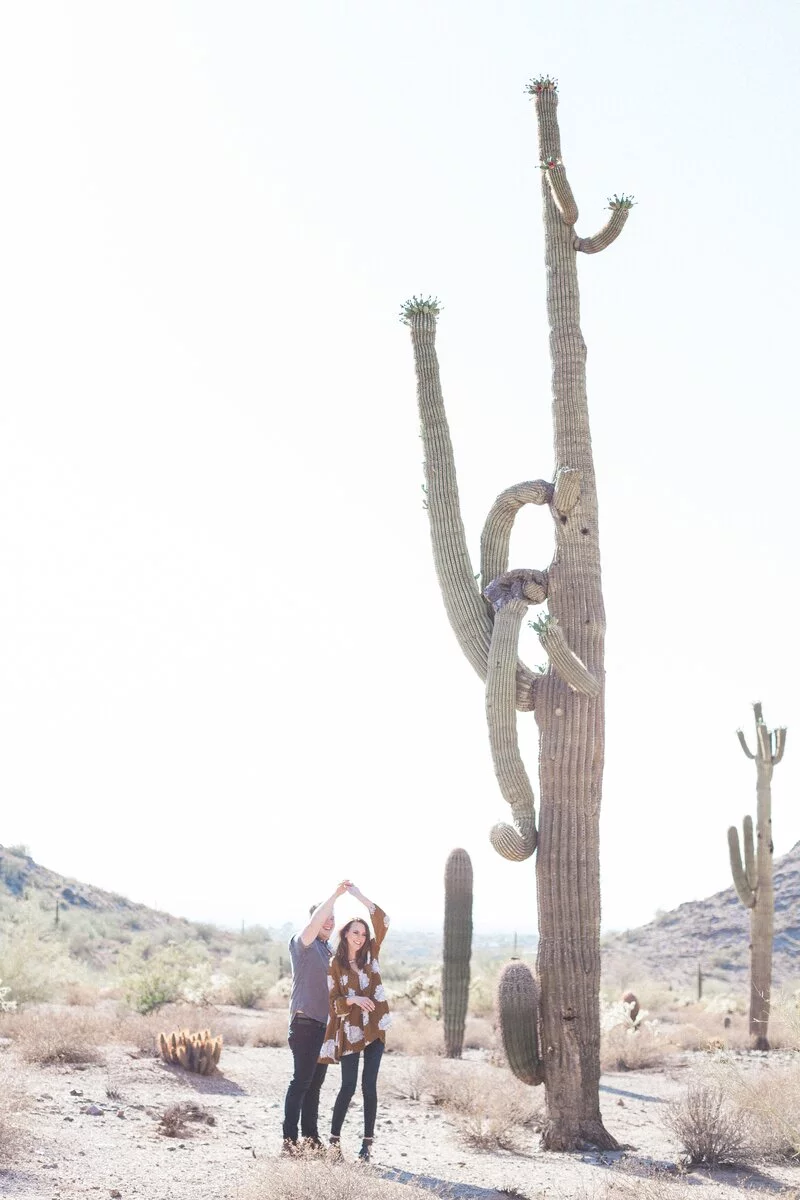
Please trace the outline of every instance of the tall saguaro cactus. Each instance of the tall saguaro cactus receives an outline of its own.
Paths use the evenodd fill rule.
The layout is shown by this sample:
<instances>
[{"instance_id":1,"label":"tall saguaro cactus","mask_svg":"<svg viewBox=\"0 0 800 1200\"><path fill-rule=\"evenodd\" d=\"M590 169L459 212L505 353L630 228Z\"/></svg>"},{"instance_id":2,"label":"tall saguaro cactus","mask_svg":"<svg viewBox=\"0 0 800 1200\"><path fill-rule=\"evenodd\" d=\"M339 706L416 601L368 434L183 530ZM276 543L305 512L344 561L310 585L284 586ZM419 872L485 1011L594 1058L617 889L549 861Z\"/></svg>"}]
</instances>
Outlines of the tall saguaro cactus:
<instances>
[{"instance_id":1,"label":"tall saguaro cactus","mask_svg":"<svg viewBox=\"0 0 800 1200\"><path fill-rule=\"evenodd\" d=\"M472 939L473 871L469 854L458 847L449 854L445 868L445 897L443 943L442 1002L446 1056L450 1058L461 1058L469 994Z\"/></svg>"},{"instance_id":2,"label":"tall saguaro cactus","mask_svg":"<svg viewBox=\"0 0 800 1200\"><path fill-rule=\"evenodd\" d=\"M601 587L596 490L590 438L585 377L586 350L579 323L577 253L597 253L619 236L633 199L615 196L609 203L610 219L597 236L584 238L576 234L577 209L561 157L555 80L539 77L527 89L535 100L542 179L555 456L554 478L521 483L502 492L490 510L481 539L481 596L467 551L435 347L438 302L415 297L403 307L415 354L434 560L449 620L466 656L486 684L486 708L495 773L515 823L495 825L490 840L503 857L519 862L536 852L539 937L536 1004L518 1004L503 1025L523 1011L539 1025L530 1044L540 1048L541 1065L526 1066L523 1076L545 1080L547 1115L542 1141L545 1148L569 1150L588 1142L609 1149L617 1145L603 1126L599 1105L599 1013L600 949L599 815L604 751L604 609ZM547 570L508 570L509 539L516 513L526 503L548 506L555 527L555 556ZM534 711L539 731L540 824L537 830L533 790L517 745L516 711ZM548 614L534 626L550 661L544 674L533 673L517 659L518 633L529 606L548 600Z\"/></svg>"},{"instance_id":3,"label":"tall saguaro cactus","mask_svg":"<svg viewBox=\"0 0 800 1200\"><path fill-rule=\"evenodd\" d=\"M756 751L751 753L742 729L736 733L747 757L757 763L757 790L756 841L754 846L752 817L746 815L743 820L744 864L736 826L729 827L728 838L732 876L739 898L751 914L750 957L750 986L749 1032L754 1048L769 1050L768 1025L770 1008L774 911L773 848L771 810L771 781L774 767L782 760L785 746L786 730L783 726L770 733L763 719L761 703L754 703Z\"/></svg>"}]
</instances>

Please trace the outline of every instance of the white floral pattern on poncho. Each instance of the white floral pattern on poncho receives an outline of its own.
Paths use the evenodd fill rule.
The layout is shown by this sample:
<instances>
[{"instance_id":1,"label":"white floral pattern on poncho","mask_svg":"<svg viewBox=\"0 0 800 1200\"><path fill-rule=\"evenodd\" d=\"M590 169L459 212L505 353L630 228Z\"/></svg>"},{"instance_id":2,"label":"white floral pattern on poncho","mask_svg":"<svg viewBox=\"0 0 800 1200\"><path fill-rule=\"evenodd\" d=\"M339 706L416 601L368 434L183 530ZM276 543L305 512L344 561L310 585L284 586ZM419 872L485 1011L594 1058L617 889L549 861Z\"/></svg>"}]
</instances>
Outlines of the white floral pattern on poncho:
<instances>
[{"instance_id":1,"label":"white floral pattern on poncho","mask_svg":"<svg viewBox=\"0 0 800 1200\"><path fill-rule=\"evenodd\" d=\"M377 957L387 931L389 919L377 905L371 915L375 935L370 941L367 963L363 969L343 972L340 964L333 958L328 976L330 1010L326 1033L319 1062L337 1063L344 1054L359 1052L375 1040L385 1040L385 1032L392 1020L383 986ZM355 998L365 996L373 1000L375 1007L371 1012L366 1012L353 1002Z\"/></svg>"}]
</instances>

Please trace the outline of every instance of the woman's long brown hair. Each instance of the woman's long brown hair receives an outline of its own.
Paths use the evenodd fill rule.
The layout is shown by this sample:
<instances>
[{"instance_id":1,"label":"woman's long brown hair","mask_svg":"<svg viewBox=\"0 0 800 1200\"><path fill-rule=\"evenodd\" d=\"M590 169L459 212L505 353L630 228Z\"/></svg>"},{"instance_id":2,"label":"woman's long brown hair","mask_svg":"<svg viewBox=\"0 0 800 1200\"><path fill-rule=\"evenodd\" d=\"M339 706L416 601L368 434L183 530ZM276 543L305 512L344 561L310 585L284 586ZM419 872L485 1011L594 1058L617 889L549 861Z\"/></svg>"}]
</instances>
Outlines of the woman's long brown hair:
<instances>
[{"instance_id":1,"label":"woman's long brown hair","mask_svg":"<svg viewBox=\"0 0 800 1200\"><path fill-rule=\"evenodd\" d=\"M363 944L356 956L356 962L359 970L363 970L370 960L370 951L371 937L367 922L360 918L354 918L345 924L339 932L337 948L334 957L338 965L345 971L349 971L349 957L346 936L347 932L357 923L364 927L366 936Z\"/></svg>"}]
</instances>

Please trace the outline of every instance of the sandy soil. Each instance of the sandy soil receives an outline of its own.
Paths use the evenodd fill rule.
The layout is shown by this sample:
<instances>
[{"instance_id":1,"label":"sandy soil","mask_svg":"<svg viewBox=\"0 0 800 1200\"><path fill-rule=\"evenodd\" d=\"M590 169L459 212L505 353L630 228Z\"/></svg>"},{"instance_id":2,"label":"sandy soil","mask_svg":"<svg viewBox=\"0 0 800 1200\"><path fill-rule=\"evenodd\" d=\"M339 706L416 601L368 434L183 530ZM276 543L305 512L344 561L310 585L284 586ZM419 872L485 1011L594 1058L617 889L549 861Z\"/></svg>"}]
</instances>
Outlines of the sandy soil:
<instances>
[{"instance_id":1,"label":"sandy soil","mask_svg":"<svg viewBox=\"0 0 800 1200\"><path fill-rule=\"evenodd\" d=\"M0 1171L0 1195L11 1200L66 1200L73 1197L146 1198L150 1200L234 1200L255 1194L269 1197L269 1167L279 1156L282 1102L290 1071L289 1050L225 1047L219 1076L204 1079L116 1046L107 1048L104 1066L21 1067L17 1076L28 1091L29 1103L23 1121L24 1143L13 1166ZM482 1151L466 1146L452 1117L426 1102L399 1098L416 1059L387 1054L381 1070L379 1118L374 1156L376 1168L391 1177L414 1182L465 1200L489 1200L503 1194L555 1198L594 1195L620 1171L645 1177L655 1169L674 1169L679 1149L660 1122L664 1104L685 1086L686 1068L603 1076L602 1101L607 1128L632 1148L620 1154L555 1155L539 1151L535 1134L522 1134L516 1151ZM758 1170L691 1174L692 1194L722 1200L742 1193L800 1196L800 1167L769 1164ZM163 1111L179 1102L198 1105L215 1123L189 1122L189 1135L169 1139L158 1130ZM360 1106L355 1100L343 1132L345 1157L354 1157L359 1144ZM321 1113L328 1115L336 1089L336 1071L331 1069L323 1092ZM7 1049L3 1057L16 1065L13 1049Z\"/></svg>"}]
</instances>

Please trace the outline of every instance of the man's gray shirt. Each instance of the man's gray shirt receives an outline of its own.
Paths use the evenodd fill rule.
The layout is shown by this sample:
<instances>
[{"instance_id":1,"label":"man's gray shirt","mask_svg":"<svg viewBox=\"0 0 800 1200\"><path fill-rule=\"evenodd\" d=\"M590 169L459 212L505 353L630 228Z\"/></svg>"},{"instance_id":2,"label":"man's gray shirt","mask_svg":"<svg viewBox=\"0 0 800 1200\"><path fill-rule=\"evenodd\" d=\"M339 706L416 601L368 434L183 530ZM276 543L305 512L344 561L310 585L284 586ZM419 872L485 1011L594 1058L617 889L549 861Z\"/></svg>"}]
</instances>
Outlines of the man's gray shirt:
<instances>
[{"instance_id":1,"label":"man's gray shirt","mask_svg":"<svg viewBox=\"0 0 800 1200\"><path fill-rule=\"evenodd\" d=\"M316 937L308 948L303 943L298 933L289 941L289 949L292 965L292 982L289 1021L299 1012L327 1025L329 1010L327 973L331 955L329 944Z\"/></svg>"}]
</instances>

